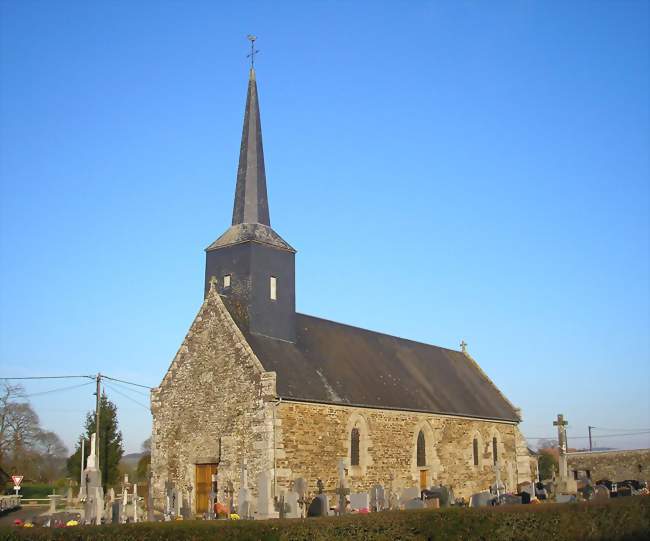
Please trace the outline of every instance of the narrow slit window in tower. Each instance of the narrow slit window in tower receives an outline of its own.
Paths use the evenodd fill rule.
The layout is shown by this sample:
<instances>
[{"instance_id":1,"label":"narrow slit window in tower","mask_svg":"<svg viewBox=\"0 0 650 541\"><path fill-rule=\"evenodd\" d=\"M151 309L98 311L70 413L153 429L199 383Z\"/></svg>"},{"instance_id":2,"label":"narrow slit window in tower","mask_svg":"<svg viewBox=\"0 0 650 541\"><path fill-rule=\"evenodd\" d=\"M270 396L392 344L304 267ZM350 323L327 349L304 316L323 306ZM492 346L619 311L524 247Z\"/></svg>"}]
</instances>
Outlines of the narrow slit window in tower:
<instances>
[{"instance_id":1,"label":"narrow slit window in tower","mask_svg":"<svg viewBox=\"0 0 650 541\"><path fill-rule=\"evenodd\" d=\"M273 300L277 300L277 278L272 276L270 278L270 299Z\"/></svg>"},{"instance_id":2,"label":"narrow slit window in tower","mask_svg":"<svg viewBox=\"0 0 650 541\"><path fill-rule=\"evenodd\" d=\"M478 466L479 464L479 456L478 439L474 437L473 442L473 460L474 466Z\"/></svg>"}]
</instances>

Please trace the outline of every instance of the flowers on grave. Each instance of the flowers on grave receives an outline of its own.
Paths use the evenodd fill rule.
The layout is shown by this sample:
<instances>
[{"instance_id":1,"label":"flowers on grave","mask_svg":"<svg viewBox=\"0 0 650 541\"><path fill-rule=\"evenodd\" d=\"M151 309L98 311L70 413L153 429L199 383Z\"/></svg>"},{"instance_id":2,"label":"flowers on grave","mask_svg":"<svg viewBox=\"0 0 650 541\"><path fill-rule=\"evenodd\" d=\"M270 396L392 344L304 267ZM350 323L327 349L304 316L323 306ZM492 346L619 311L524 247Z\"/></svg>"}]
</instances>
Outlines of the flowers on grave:
<instances>
[{"instance_id":1,"label":"flowers on grave","mask_svg":"<svg viewBox=\"0 0 650 541\"><path fill-rule=\"evenodd\" d=\"M77 526L79 524L77 520L71 519L73 520L69 520L66 524L66 527Z\"/></svg>"},{"instance_id":2,"label":"flowers on grave","mask_svg":"<svg viewBox=\"0 0 650 541\"><path fill-rule=\"evenodd\" d=\"M240 518L240 517L237 513L233 513L228 517L232 520L239 520Z\"/></svg>"}]
</instances>

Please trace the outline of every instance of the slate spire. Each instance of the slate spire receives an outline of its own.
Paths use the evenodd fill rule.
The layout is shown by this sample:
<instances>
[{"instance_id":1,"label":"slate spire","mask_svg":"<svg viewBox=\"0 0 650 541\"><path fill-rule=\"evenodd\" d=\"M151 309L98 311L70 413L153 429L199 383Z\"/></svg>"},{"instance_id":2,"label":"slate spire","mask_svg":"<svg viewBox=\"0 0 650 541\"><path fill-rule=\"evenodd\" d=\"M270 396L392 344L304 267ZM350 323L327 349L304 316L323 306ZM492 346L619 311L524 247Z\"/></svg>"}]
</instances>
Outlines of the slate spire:
<instances>
[{"instance_id":1,"label":"slate spire","mask_svg":"<svg viewBox=\"0 0 650 541\"><path fill-rule=\"evenodd\" d=\"M247 223L252 224L256 223L270 226L262 139L261 126L255 71L251 67L250 72L239 160L235 198L233 212L232 225Z\"/></svg>"}]
</instances>

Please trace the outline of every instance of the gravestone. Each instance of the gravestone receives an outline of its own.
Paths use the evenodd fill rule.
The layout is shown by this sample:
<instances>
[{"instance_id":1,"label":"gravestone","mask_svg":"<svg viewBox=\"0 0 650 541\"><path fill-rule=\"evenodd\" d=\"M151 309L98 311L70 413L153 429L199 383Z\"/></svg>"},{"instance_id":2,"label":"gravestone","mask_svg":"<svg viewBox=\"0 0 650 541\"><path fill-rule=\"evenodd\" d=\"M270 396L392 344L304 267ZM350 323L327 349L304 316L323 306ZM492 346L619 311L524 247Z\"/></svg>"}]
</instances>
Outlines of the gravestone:
<instances>
[{"instance_id":1,"label":"gravestone","mask_svg":"<svg viewBox=\"0 0 650 541\"><path fill-rule=\"evenodd\" d=\"M306 509L308 490L308 485L305 479L301 478L297 478L293 484L293 489L298 495L298 503L300 507L300 516L302 517L306 516Z\"/></svg>"},{"instance_id":2,"label":"gravestone","mask_svg":"<svg viewBox=\"0 0 650 541\"><path fill-rule=\"evenodd\" d=\"M523 491L520 496L521 498L521 503L524 504L530 504L531 500L531 497L529 492L525 491Z\"/></svg>"},{"instance_id":3,"label":"gravestone","mask_svg":"<svg viewBox=\"0 0 650 541\"><path fill-rule=\"evenodd\" d=\"M481 493L476 493L471 496L469 506L472 507L480 507L487 506L492 504L493 496L490 492L479 492Z\"/></svg>"},{"instance_id":4,"label":"gravestone","mask_svg":"<svg viewBox=\"0 0 650 541\"><path fill-rule=\"evenodd\" d=\"M414 499L412 499L405 502L404 505L404 509L407 510L417 509L421 509L425 508L425 502L418 498Z\"/></svg>"},{"instance_id":5,"label":"gravestone","mask_svg":"<svg viewBox=\"0 0 650 541\"><path fill-rule=\"evenodd\" d=\"M608 488L606 486L602 485L597 485L595 488L594 501L606 501L610 499L610 492Z\"/></svg>"},{"instance_id":6,"label":"gravestone","mask_svg":"<svg viewBox=\"0 0 650 541\"><path fill-rule=\"evenodd\" d=\"M420 499L421 495L420 490L415 487L409 487L403 489L400 496L400 504L405 505L409 501L415 499Z\"/></svg>"},{"instance_id":7,"label":"gravestone","mask_svg":"<svg viewBox=\"0 0 650 541\"><path fill-rule=\"evenodd\" d=\"M425 499L436 498L438 499L440 507L447 507L451 506L454 502L453 491L445 486L433 486L428 490L424 491Z\"/></svg>"},{"instance_id":8,"label":"gravestone","mask_svg":"<svg viewBox=\"0 0 650 541\"><path fill-rule=\"evenodd\" d=\"M298 499L299 501L299 496L297 492L293 491L289 491L284 495L285 515L286 518L300 518L301 514Z\"/></svg>"},{"instance_id":9,"label":"gravestone","mask_svg":"<svg viewBox=\"0 0 650 541\"><path fill-rule=\"evenodd\" d=\"M345 460L340 458L338 464L338 468L339 484L336 493L338 497L337 513L339 516L346 513L347 497L350 493L350 489L348 488L345 469Z\"/></svg>"},{"instance_id":10,"label":"gravestone","mask_svg":"<svg viewBox=\"0 0 650 541\"><path fill-rule=\"evenodd\" d=\"M357 511L365 509L368 510L370 509L370 499L368 493L354 493L350 495L350 505L351 509Z\"/></svg>"},{"instance_id":11,"label":"gravestone","mask_svg":"<svg viewBox=\"0 0 650 541\"><path fill-rule=\"evenodd\" d=\"M327 516L329 511L329 505L328 498L326 494L318 494L312 501L309 506L307 512L307 517L314 517Z\"/></svg>"},{"instance_id":12,"label":"gravestone","mask_svg":"<svg viewBox=\"0 0 650 541\"><path fill-rule=\"evenodd\" d=\"M176 496L173 483L169 481L165 481L165 499L164 520L173 520L175 512L176 504L175 498Z\"/></svg>"},{"instance_id":13,"label":"gravestone","mask_svg":"<svg viewBox=\"0 0 650 541\"><path fill-rule=\"evenodd\" d=\"M250 491L248 487L247 466L245 458L242 464L240 486L238 494L238 504L237 511L240 518L245 519L252 518L252 508L251 501L252 499Z\"/></svg>"},{"instance_id":14,"label":"gravestone","mask_svg":"<svg viewBox=\"0 0 650 541\"><path fill-rule=\"evenodd\" d=\"M576 502L576 496L572 494L560 494L556 495L556 502L559 503L572 503Z\"/></svg>"},{"instance_id":15,"label":"gravestone","mask_svg":"<svg viewBox=\"0 0 650 541\"><path fill-rule=\"evenodd\" d=\"M110 522L113 524L118 524L120 520L121 504L118 500L113 500L110 505Z\"/></svg>"},{"instance_id":16,"label":"gravestone","mask_svg":"<svg viewBox=\"0 0 650 541\"><path fill-rule=\"evenodd\" d=\"M278 513L276 512L272 495L272 476L270 470L264 470L258 474L257 479L258 496L257 501L257 518L261 519L276 518L278 517Z\"/></svg>"},{"instance_id":17,"label":"gravestone","mask_svg":"<svg viewBox=\"0 0 650 541\"><path fill-rule=\"evenodd\" d=\"M138 510L138 502L137 487L137 483L134 483L133 486L132 500L133 506L133 522L137 523L139 521Z\"/></svg>"},{"instance_id":18,"label":"gravestone","mask_svg":"<svg viewBox=\"0 0 650 541\"><path fill-rule=\"evenodd\" d=\"M104 499L103 488L101 484L101 473L97 465L96 433L91 435L91 447L84 472L84 476L86 489L86 498L84 504L84 521L88 524L100 524L103 516L104 504Z\"/></svg>"},{"instance_id":19,"label":"gravestone","mask_svg":"<svg viewBox=\"0 0 650 541\"><path fill-rule=\"evenodd\" d=\"M385 497L385 493L384 489L382 485L377 484L372 487L370 493L370 504L372 511L376 512L380 511L384 509L386 505Z\"/></svg>"}]
</instances>

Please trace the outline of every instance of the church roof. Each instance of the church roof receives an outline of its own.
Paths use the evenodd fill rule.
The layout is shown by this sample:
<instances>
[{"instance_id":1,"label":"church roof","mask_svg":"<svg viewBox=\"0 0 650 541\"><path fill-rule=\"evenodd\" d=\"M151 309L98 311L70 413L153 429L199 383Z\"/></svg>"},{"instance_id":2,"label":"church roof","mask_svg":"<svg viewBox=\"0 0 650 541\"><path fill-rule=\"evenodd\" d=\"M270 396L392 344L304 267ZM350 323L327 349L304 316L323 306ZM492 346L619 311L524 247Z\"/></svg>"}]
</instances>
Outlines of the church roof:
<instances>
[{"instance_id":1,"label":"church roof","mask_svg":"<svg viewBox=\"0 0 650 541\"><path fill-rule=\"evenodd\" d=\"M232 226L214 242L205 249L208 251L222 247L249 241L257 242L269 245L292 252L296 251L270 227L260 224L254 224L244 223Z\"/></svg>"},{"instance_id":2,"label":"church roof","mask_svg":"<svg viewBox=\"0 0 650 541\"><path fill-rule=\"evenodd\" d=\"M278 395L287 399L404 410L503 420L516 422L520 420L514 408L472 359L464 353L346 325L303 314L296 314L297 338L295 343L270 338L255 334L246 333L247 340L266 371L276 371Z\"/></svg>"}]
</instances>

